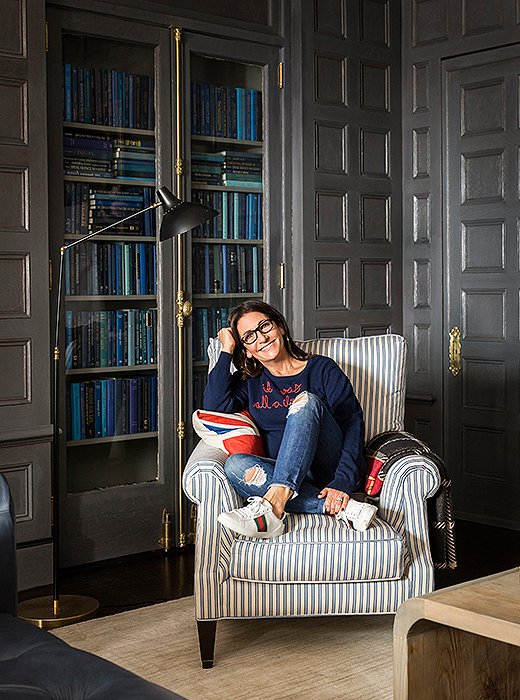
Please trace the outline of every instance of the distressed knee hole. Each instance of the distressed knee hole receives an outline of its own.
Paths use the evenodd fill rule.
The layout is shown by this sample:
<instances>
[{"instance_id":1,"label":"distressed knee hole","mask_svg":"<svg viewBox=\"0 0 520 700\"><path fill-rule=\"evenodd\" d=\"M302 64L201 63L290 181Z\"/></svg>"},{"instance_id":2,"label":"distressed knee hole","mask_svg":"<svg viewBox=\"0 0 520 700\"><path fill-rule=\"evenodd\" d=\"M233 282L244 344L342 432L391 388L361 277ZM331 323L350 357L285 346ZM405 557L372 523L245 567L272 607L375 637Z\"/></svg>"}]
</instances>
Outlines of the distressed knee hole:
<instances>
[{"instance_id":1,"label":"distressed knee hole","mask_svg":"<svg viewBox=\"0 0 520 700\"><path fill-rule=\"evenodd\" d=\"M259 465L255 465L255 466L247 470L244 475L244 482L251 485L258 486L262 486L267 480L267 475L265 471Z\"/></svg>"},{"instance_id":2,"label":"distressed knee hole","mask_svg":"<svg viewBox=\"0 0 520 700\"><path fill-rule=\"evenodd\" d=\"M288 416L296 413L307 404L308 400L308 396L307 392L303 392L299 394L289 408L288 412Z\"/></svg>"}]
</instances>

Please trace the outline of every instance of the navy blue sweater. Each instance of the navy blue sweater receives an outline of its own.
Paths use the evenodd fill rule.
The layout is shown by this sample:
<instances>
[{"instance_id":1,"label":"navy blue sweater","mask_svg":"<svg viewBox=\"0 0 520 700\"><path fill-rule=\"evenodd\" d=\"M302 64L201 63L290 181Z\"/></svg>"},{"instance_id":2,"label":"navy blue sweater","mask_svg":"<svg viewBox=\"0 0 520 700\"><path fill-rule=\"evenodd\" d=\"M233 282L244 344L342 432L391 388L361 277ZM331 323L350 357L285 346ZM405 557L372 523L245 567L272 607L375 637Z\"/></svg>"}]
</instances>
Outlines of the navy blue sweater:
<instances>
[{"instance_id":1,"label":"navy blue sweater","mask_svg":"<svg viewBox=\"0 0 520 700\"><path fill-rule=\"evenodd\" d=\"M243 380L238 373L230 373L231 355L223 351L209 376L204 398L204 409L228 413L248 409L262 436L267 456L276 459L283 434L288 408L300 392L307 391L316 395L325 403L344 435L343 447L334 478L327 486L352 494L367 473L363 455L364 441L364 424L362 411L349 380L336 363L330 358L319 355L311 355L304 370L295 375L281 377L273 375L264 367L260 375Z\"/></svg>"}]
</instances>

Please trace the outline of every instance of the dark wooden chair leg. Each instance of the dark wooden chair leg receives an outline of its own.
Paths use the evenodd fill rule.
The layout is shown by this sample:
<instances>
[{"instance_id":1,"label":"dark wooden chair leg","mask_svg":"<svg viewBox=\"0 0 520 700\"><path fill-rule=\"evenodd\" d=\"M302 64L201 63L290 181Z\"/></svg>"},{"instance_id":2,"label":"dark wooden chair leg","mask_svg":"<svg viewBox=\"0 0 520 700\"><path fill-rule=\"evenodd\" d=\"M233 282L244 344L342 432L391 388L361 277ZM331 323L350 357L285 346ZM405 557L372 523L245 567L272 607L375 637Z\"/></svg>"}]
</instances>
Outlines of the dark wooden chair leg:
<instances>
[{"instance_id":1,"label":"dark wooden chair leg","mask_svg":"<svg viewBox=\"0 0 520 700\"><path fill-rule=\"evenodd\" d=\"M201 660L203 668L212 668L214 661L214 653L217 620L197 620L199 643Z\"/></svg>"}]
</instances>

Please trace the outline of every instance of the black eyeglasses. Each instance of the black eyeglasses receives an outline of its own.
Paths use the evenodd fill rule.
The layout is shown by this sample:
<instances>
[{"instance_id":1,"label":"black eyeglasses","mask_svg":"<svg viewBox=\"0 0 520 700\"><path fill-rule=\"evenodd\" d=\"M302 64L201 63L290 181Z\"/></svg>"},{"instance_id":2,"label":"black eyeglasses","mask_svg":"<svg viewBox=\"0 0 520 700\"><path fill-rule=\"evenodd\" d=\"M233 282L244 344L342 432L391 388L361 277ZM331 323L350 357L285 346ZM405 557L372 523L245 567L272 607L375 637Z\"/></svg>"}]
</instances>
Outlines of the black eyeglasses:
<instances>
[{"instance_id":1,"label":"black eyeglasses","mask_svg":"<svg viewBox=\"0 0 520 700\"><path fill-rule=\"evenodd\" d=\"M246 332L241 338L241 342L245 345L249 345L257 341L259 332L264 335L270 332L273 328L274 324L272 320L268 319L264 319L259 323L257 327Z\"/></svg>"}]
</instances>

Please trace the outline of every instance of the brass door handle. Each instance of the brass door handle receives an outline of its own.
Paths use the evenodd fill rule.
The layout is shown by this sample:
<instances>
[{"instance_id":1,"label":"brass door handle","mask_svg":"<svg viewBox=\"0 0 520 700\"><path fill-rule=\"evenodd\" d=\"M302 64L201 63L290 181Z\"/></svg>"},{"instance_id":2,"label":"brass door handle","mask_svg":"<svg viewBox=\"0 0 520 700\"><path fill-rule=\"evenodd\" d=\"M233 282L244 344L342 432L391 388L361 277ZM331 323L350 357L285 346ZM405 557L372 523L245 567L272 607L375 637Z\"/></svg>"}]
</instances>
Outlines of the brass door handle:
<instances>
[{"instance_id":1,"label":"brass door handle","mask_svg":"<svg viewBox=\"0 0 520 700\"><path fill-rule=\"evenodd\" d=\"M450 330L449 337L449 369L453 376L457 376L461 370L461 333L459 328L456 326Z\"/></svg>"}]
</instances>

